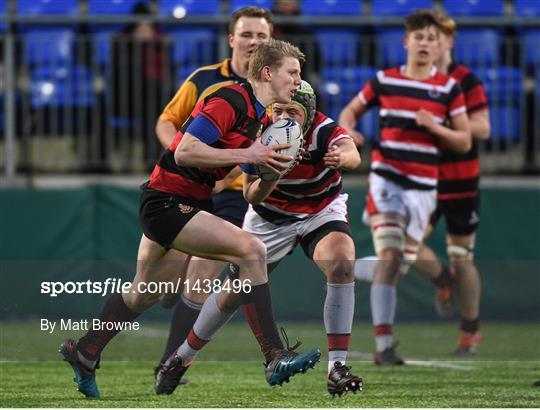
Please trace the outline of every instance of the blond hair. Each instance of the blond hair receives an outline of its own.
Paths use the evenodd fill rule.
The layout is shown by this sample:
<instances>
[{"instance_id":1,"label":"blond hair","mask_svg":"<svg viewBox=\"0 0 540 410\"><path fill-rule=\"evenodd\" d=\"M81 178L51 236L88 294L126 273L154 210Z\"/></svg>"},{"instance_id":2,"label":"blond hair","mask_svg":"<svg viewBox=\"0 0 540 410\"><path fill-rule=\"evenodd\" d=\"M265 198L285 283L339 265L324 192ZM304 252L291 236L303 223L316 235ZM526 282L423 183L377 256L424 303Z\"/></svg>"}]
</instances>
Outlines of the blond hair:
<instances>
[{"instance_id":1,"label":"blond hair","mask_svg":"<svg viewBox=\"0 0 540 410\"><path fill-rule=\"evenodd\" d=\"M454 19L453 19L448 15L439 10L431 12L437 21L440 27L441 32L446 35L452 37L456 35L457 29L457 25Z\"/></svg>"},{"instance_id":2,"label":"blond hair","mask_svg":"<svg viewBox=\"0 0 540 410\"><path fill-rule=\"evenodd\" d=\"M272 70L279 68L282 64L284 58L289 57L295 58L302 64L305 60L305 55L295 46L287 42L275 39L271 39L268 43L259 43L252 55L249 61L247 79L257 81L261 79L261 72L263 68L267 66Z\"/></svg>"}]
</instances>

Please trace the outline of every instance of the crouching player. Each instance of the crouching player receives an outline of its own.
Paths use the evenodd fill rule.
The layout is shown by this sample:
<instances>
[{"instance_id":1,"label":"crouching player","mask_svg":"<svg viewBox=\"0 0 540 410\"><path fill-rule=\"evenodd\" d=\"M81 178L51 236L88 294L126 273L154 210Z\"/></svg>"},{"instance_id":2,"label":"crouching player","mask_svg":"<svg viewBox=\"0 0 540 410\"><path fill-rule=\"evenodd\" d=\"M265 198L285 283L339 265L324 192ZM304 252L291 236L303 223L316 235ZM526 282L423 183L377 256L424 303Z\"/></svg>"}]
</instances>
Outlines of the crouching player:
<instances>
[{"instance_id":1,"label":"crouching player","mask_svg":"<svg viewBox=\"0 0 540 410\"><path fill-rule=\"evenodd\" d=\"M245 217L243 229L257 237L266 245L269 272L300 243L306 255L315 262L327 278L327 293L324 308L324 320L327 336L329 355L327 386L329 393L341 395L349 391L355 392L362 389L362 379L350 373L350 367L345 365L350 338L354 311L354 270L355 249L347 219L347 195L342 193L341 169L351 170L360 166L360 157L350 136L331 119L316 110L316 97L310 85L303 80L291 103L277 103L273 105L273 121L291 117L304 126L304 155L300 162L286 175L274 183L275 187L269 194L259 195L255 189L258 179L249 167L244 167L245 175L244 193L251 204ZM232 316L241 303L241 297L231 292L222 292L210 296L204 304L200 314L186 340L171 357L168 365L161 368L156 379L156 390L158 394L171 394L198 352Z\"/></svg>"}]
</instances>

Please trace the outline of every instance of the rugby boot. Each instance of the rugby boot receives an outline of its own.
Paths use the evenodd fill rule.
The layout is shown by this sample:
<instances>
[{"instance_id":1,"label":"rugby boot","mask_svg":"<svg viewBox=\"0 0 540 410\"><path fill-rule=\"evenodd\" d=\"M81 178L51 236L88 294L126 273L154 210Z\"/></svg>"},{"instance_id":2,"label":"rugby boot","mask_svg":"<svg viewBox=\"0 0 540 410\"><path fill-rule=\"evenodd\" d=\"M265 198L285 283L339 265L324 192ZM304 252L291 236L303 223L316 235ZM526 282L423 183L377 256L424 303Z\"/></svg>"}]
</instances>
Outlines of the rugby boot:
<instances>
[{"instance_id":1,"label":"rugby boot","mask_svg":"<svg viewBox=\"0 0 540 410\"><path fill-rule=\"evenodd\" d=\"M167 364L160 364L155 370L155 388L156 394L161 395L165 394L168 395L172 394L179 384L185 384L188 382L182 383L182 377L185 373L191 364L191 362L184 363L183 359L179 355L174 355L168 362Z\"/></svg>"},{"instance_id":2,"label":"rugby boot","mask_svg":"<svg viewBox=\"0 0 540 410\"><path fill-rule=\"evenodd\" d=\"M78 342L72 339L67 339L60 345L59 352L65 361L67 361L71 366L74 372L74 381L77 385L78 391L90 398L99 398L100 394L95 379L95 369L99 368L99 359L94 368L92 369L83 364L78 356L77 345Z\"/></svg>"},{"instance_id":3,"label":"rugby boot","mask_svg":"<svg viewBox=\"0 0 540 410\"><path fill-rule=\"evenodd\" d=\"M361 377L355 376L350 373L351 366L346 366L337 360L332 368L328 376L327 387L329 394L334 398L336 394L339 396L345 395L350 391L356 394L357 391L362 391L363 387L363 381Z\"/></svg>"},{"instance_id":4,"label":"rugby boot","mask_svg":"<svg viewBox=\"0 0 540 410\"><path fill-rule=\"evenodd\" d=\"M380 352L376 352L374 356L374 363L379 366L392 365L404 365L405 363L403 359L397 356L394 349L398 346L396 342L392 347L389 347L384 350Z\"/></svg>"},{"instance_id":5,"label":"rugby boot","mask_svg":"<svg viewBox=\"0 0 540 410\"><path fill-rule=\"evenodd\" d=\"M481 338L480 332L474 332L476 333L461 332L458 340L458 344L457 348L453 351L453 356L461 358L471 358L475 356L478 345Z\"/></svg>"},{"instance_id":6,"label":"rugby boot","mask_svg":"<svg viewBox=\"0 0 540 410\"><path fill-rule=\"evenodd\" d=\"M272 386L281 385L285 382L289 382L290 377L298 373L305 373L308 369L313 368L320 359L321 353L319 349L314 348L302 353L298 353L293 351L302 344L298 341L293 347L289 347L289 342L286 333L282 327L281 332L286 344L286 349L275 349L272 353L272 359L269 363L265 364L265 374L267 382Z\"/></svg>"}]
</instances>

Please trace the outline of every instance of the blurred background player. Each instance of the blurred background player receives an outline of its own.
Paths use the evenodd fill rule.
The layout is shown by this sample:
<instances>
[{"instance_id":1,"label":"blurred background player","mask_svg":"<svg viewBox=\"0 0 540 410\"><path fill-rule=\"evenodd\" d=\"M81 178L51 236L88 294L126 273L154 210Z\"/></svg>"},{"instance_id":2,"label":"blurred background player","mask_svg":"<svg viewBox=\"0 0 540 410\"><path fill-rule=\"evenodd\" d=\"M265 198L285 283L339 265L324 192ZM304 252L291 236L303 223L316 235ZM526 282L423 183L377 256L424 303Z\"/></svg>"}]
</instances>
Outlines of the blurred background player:
<instances>
[{"instance_id":1,"label":"blurred background player","mask_svg":"<svg viewBox=\"0 0 540 410\"><path fill-rule=\"evenodd\" d=\"M265 107L275 102L289 103L300 83L300 64L304 56L297 48L286 42L273 41L268 44L259 44L255 51L248 70L248 83L224 87L199 102L156 166L148 182L143 185L139 215L143 232L138 251L137 273L127 293L113 295L107 302L100 315L100 322L118 324L131 322L158 300L159 295L143 291L149 281L171 280L171 272L157 270L160 261L170 248L189 254L233 262L239 266L241 280L249 280L252 291L241 295L248 322L259 343L266 360L266 378L269 383L281 383L293 375L314 365L321 355L317 348L300 355L282 344L273 317L266 266L266 248L261 241L230 223L211 214L211 192L216 180L226 175L236 164L243 163L267 166L277 172L287 167L279 160L290 161L293 157L275 152L289 146L280 144L269 148L256 141L267 118ZM73 368L79 391L89 397L100 397L95 380L95 372L102 350L120 331L117 325L101 329L92 328L78 341L67 339L61 344L60 353ZM252 185L254 194L263 198L273 187L274 183L257 180ZM171 369L187 365L175 358L166 365Z\"/></svg>"},{"instance_id":2,"label":"blurred background player","mask_svg":"<svg viewBox=\"0 0 540 410\"><path fill-rule=\"evenodd\" d=\"M479 316L481 285L479 273L473 262L473 253L477 228L479 223L479 175L478 140L488 140L490 131L489 112L484 88L480 80L465 66L453 62L451 53L457 29L457 25L453 19L441 12L432 12L441 26L439 59L435 63L439 71L455 79L461 85L464 95L472 138L472 149L464 155L447 149L442 149L437 190L437 208L431 219L426 236L430 235L439 218L444 215L446 221L448 253L452 270L457 277L457 281L461 319L460 327L461 331L454 355L466 357L474 355L480 338L479 327ZM454 281L449 269L438 259L432 249L422 243L414 269L431 279L437 287L436 310L441 318L450 318L454 315L453 296ZM356 263L356 275L358 279L372 282L375 257L360 258Z\"/></svg>"},{"instance_id":3,"label":"blurred background player","mask_svg":"<svg viewBox=\"0 0 540 410\"><path fill-rule=\"evenodd\" d=\"M231 56L218 64L202 67L189 76L166 107L156 123L156 133L161 144L166 148L170 145L184 121L188 118L196 103L223 86L246 82L249 59L258 43L270 41L273 28L271 12L257 7L246 7L238 10L232 15L229 25L229 45L232 51ZM170 307L175 303L168 339L161 361L165 362L176 348L183 342L196 319L208 294L190 288L184 292L178 301L178 295L167 295L163 301L164 307ZM242 180L240 168L236 167L223 180L217 181L212 198L214 215L221 217L241 228L248 205L242 193ZM215 279L225 266L222 262L210 261L199 258L192 258L187 275L193 284L193 278Z\"/></svg>"},{"instance_id":4,"label":"blurred background player","mask_svg":"<svg viewBox=\"0 0 540 410\"><path fill-rule=\"evenodd\" d=\"M442 148L437 191L437 207L430 224L434 227L441 215L445 217L447 236L447 253L451 263L451 269L456 274L461 319L458 346L453 354L464 357L474 355L480 338L479 327L479 317L481 286L480 276L473 260L476 232L479 222L479 173L478 140L488 140L490 132L489 113L486 95L481 81L466 67L452 61L452 52L457 26L453 19L441 12L432 12L441 27L440 44L440 56L436 63L437 69L455 79L461 86L464 94L471 134L473 138L471 150L464 154ZM448 280L450 276L448 270L438 259L433 250L423 244L418 250L418 260L414 268L432 279L439 288L437 300L438 312L443 317L450 317L453 313L452 298L452 282Z\"/></svg>"},{"instance_id":5,"label":"blurred background player","mask_svg":"<svg viewBox=\"0 0 540 410\"><path fill-rule=\"evenodd\" d=\"M350 136L330 118L316 110L316 97L312 88L307 82L303 81L290 104L276 103L272 106L273 121L288 118L294 119L302 125L304 132L304 155L300 162L288 173L279 180L271 193L261 203L253 202L246 215L243 229L261 240L266 246L269 271L273 270L286 255L291 254L297 244L301 245L307 257L314 261L327 278L327 292L324 307L324 320L327 337L329 354L327 387L330 394L341 395L350 391L355 392L362 389L362 379L350 373L350 367L345 365L350 340L355 304L353 263L355 256L355 248L350 227L347 220L347 195L342 193L341 169L354 170L360 165L360 156ZM191 363L200 349L213 338L218 330L230 319L242 302L238 294L223 291L219 294L213 293L205 303L200 315L185 341L175 353L184 362ZM157 378L156 391L171 394L175 386L169 386L166 372L162 371ZM248 197L258 178L251 174L252 169L246 168L245 181L245 190Z\"/></svg>"},{"instance_id":6,"label":"blurred background player","mask_svg":"<svg viewBox=\"0 0 540 410\"><path fill-rule=\"evenodd\" d=\"M455 80L439 72L433 63L438 56L439 36L439 23L429 12L417 12L405 17L405 37L403 42L407 55L406 65L379 72L341 112L339 122L346 130L353 130L359 118L372 107L378 105L381 131L380 140L373 148L367 200L364 219L371 227L374 246L378 260L375 265L374 279L371 288L371 310L375 333L376 352L374 359L377 365L397 365L405 363L395 353L393 337L393 326L396 309L396 286L400 278L416 260L418 248L436 205L436 190L438 174L439 151L438 147L441 143L452 149L467 152L471 146L469 126L462 91ZM448 120L451 128L443 125Z\"/></svg>"}]
</instances>

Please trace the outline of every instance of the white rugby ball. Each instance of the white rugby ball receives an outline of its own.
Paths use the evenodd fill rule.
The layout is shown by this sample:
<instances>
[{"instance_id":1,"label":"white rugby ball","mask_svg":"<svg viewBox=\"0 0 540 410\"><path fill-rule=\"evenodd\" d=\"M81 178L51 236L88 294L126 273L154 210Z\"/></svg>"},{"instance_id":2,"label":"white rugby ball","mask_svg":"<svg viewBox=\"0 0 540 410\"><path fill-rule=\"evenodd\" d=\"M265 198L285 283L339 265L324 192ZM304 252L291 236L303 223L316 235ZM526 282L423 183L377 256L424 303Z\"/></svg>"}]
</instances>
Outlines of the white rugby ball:
<instances>
[{"instance_id":1,"label":"white rugby ball","mask_svg":"<svg viewBox=\"0 0 540 410\"><path fill-rule=\"evenodd\" d=\"M303 143L303 133L301 125L296 121L292 119L281 119L270 125L264 132L261 137L261 143L267 146L285 144L290 144L291 148L275 151L281 154L290 155L294 159L290 161L286 161L287 168L278 174L264 166L256 166L257 172L261 179L268 181L276 180L287 173L295 166L299 159L302 151Z\"/></svg>"}]
</instances>

